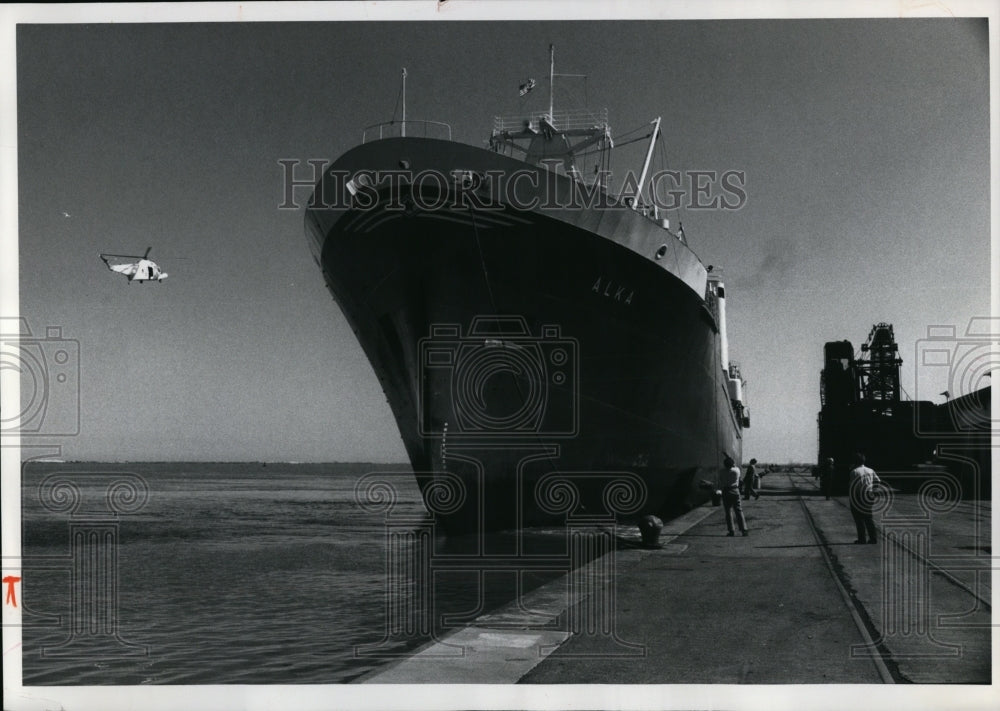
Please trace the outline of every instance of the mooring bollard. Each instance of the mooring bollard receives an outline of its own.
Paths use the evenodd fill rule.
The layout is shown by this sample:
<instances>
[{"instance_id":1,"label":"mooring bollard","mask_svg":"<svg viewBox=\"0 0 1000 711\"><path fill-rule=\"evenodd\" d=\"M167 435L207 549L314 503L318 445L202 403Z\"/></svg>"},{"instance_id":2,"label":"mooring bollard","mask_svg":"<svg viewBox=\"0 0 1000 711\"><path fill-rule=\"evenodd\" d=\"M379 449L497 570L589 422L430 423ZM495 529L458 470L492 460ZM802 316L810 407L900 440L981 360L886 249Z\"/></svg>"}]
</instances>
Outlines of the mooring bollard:
<instances>
[{"instance_id":1,"label":"mooring bollard","mask_svg":"<svg viewBox=\"0 0 1000 711\"><path fill-rule=\"evenodd\" d=\"M645 515L639 521L639 528L642 540L642 546L649 548L659 547L659 537L663 527L663 521L655 515Z\"/></svg>"}]
</instances>

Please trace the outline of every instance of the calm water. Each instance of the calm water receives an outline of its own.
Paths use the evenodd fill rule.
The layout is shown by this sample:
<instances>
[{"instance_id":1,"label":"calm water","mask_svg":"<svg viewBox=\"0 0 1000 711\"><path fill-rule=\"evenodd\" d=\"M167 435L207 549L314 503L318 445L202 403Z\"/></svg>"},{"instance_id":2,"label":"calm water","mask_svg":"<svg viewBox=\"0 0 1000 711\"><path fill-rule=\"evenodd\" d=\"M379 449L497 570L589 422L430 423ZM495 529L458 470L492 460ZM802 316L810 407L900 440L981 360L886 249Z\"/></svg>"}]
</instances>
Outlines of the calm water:
<instances>
[{"instance_id":1,"label":"calm water","mask_svg":"<svg viewBox=\"0 0 1000 711\"><path fill-rule=\"evenodd\" d=\"M23 681L26 685L302 683L347 682L390 660L355 656L355 647L379 643L386 630L386 531L384 513L364 510L354 499L358 478L371 471L400 471L406 468L380 465L143 464L116 465L33 463L26 467L23 483L23 560L20 604L24 612ZM89 531L108 525L106 487L115 478L86 472L133 472L147 482L148 500L139 510L119 516L117 528L118 641L103 633L113 625L96 622L94 615L72 613L85 605L103 594L74 580L70 537L72 524ZM512 599L512 584L493 585L484 594L469 573L452 573L434 581L435 620L444 612L474 614ZM79 489L83 504L75 512L49 510L41 502L40 484L53 472L66 472ZM418 525L427 519L413 477L399 477L395 513ZM412 635L396 638L380 651L404 652L427 639ZM104 555L113 547L79 547L76 557ZM533 535L558 547L561 536L541 530ZM551 574L525 580L529 588L555 576ZM45 500L63 502L57 489ZM84 621L74 637L73 620ZM103 559L86 562L93 570ZM101 576L87 575L90 585Z\"/></svg>"}]
</instances>

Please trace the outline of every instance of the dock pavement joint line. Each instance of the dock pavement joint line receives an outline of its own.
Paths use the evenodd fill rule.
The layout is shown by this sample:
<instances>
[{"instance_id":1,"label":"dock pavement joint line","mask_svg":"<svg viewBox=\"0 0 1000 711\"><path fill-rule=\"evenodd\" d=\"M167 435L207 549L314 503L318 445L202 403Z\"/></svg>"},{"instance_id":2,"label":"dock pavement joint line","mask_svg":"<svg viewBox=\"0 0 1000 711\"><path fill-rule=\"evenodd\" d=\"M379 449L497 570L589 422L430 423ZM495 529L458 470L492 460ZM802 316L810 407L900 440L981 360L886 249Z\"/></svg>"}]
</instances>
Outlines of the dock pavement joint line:
<instances>
[{"instance_id":1,"label":"dock pavement joint line","mask_svg":"<svg viewBox=\"0 0 1000 711\"><path fill-rule=\"evenodd\" d=\"M889 539L893 545L902 549L919 562L928 565L933 573L940 576L955 586L966 592L992 611L992 602L988 597L981 595L975 590L953 575L946 569L929 558L921 555L897 537ZM849 510L849 505L834 496L833 501L841 507ZM992 561L992 557L988 560Z\"/></svg>"},{"instance_id":2,"label":"dock pavement joint line","mask_svg":"<svg viewBox=\"0 0 1000 711\"><path fill-rule=\"evenodd\" d=\"M836 572L826 546L819 533L812 516L803 498L799 496L799 501L825 563L866 646L874 649L877 653L872 655L871 659L884 683L889 684L895 684L896 680L889 671L882 657L882 653L874 643L856 607L856 603L850 596ZM789 475L790 484L794 485Z\"/></svg>"},{"instance_id":3,"label":"dock pavement joint line","mask_svg":"<svg viewBox=\"0 0 1000 711\"><path fill-rule=\"evenodd\" d=\"M570 595L567 574L494 611L479 616L469 625L423 646L408 657L388 667L363 676L357 683L515 683L573 636L564 630L523 627L513 628L519 617L530 622L544 617L554 621L570 606L581 602L579 596ZM668 522L666 535L661 535L661 546L669 543L703 521L715 511L715 507L702 506ZM588 563L584 568L587 575L598 575L602 569L601 562L609 553ZM504 626L497 626L498 621L505 622ZM647 549L653 554L658 549Z\"/></svg>"}]
</instances>

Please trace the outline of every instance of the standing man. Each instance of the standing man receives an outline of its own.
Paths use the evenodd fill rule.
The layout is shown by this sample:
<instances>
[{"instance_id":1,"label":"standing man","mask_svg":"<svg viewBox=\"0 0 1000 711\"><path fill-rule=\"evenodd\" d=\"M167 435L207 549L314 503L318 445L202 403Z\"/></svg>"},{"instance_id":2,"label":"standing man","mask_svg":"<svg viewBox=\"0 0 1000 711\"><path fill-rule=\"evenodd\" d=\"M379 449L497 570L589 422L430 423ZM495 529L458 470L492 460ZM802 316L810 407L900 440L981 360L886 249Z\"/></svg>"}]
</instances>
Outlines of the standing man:
<instances>
[{"instance_id":1,"label":"standing man","mask_svg":"<svg viewBox=\"0 0 1000 711\"><path fill-rule=\"evenodd\" d=\"M753 457L746 469L744 480L744 499L749 500L753 495L755 499L759 499L759 490L760 480L755 467L757 460Z\"/></svg>"},{"instance_id":2,"label":"standing man","mask_svg":"<svg viewBox=\"0 0 1000 711\"><path fill-rule=\"evenodd\" d=\"M733 517L735 512L736 521L741 531L743 536L747 536L748 532L744 515L741 504L741 499L739 490L740 470L730 456L726 455L718 476L718 487L722 492L722 501L725 511L728 536L734 536L734 528Z\"/></svg>"},{"instance_id":3,"label":"standing man","mask_svg":"<svg viewBox=\"0 0 1000 711\"><path fill-rule=\"evenodd\" d=\"M855 468L850 472L849 481L849 495L851 512L855 522L858 537L855 543L861 544L867 542L872 544L876 543L876 528L873 520L874 486L881 483L876 473L865 465L865 456L861 453L857 453L854 458Z\"/></svg>"},{"instance_id":4,"label":"standing man","mask_svg":"<svg viewBox=\"0 0 1000 711\"><path fill-rule=\"evenodd\" d=\"M820 479L821 491L825 496L826 500L830 500L833 484L835 462L834 458L828 457L821 466L820 471Z\"/></svg>"}]
</instances>

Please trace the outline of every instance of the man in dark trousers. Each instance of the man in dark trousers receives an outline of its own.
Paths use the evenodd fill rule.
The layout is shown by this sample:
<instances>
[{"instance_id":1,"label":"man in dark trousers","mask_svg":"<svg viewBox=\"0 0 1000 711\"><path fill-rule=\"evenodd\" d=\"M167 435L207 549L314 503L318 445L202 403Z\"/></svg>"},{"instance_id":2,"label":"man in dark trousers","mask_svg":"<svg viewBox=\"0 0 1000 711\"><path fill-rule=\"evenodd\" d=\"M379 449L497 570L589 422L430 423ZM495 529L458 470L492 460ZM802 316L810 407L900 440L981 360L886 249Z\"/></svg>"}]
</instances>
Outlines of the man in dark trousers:
<instances>
[{"instance_id":1,"label":"man in dark trousers","mask_svg":"<svg viewBox=\"0 0 1000 711\"><path fill-rule=\"evenodd\" d=\"M722 501L725 511L728 536L734 536L734 526L733 519L735 514L736 521L743 535L747 536L748 532L744 515L741 504L741 499L739 489L740 471L731 457L727 455L724 459L724 463L718 474L718 487L722 493Z\"/></svg>"},{"instance_id":2,"label":"man in dark trousers","mask_svg":"<svg viewBox=\"0 0 1000 711\"><path fill-rule=\"evenodd\" d=\"M865 465L865 456L861 453L857 453L854 458L855 467L849 474L849 496L851 512L855 522L857 533L857 539L854 543L876 543L876 529L873 519L874 487L882 483L874 471Z\"/></svg>"}]
</instances>

